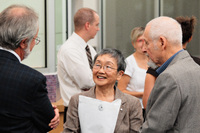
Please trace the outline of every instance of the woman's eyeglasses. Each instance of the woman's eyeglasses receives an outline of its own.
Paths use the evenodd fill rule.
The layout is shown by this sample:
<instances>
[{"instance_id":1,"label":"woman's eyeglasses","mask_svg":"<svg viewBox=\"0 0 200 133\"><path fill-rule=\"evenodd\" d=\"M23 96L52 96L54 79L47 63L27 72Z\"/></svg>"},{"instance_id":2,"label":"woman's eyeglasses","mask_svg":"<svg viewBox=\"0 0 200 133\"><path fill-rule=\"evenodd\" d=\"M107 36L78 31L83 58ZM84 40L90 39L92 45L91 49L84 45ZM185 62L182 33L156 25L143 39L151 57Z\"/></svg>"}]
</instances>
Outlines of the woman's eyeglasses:
<instances>
[{"instance_id":1,"label":"woman's eyeglasses","mask_svg":"<svg viewBox=\"0 0 200 133\"><path fill-rule=\"evenodd\" d=\"M99 70L103 67L104 71L109 72L111 72L113 70L118 70L108 65L104 66L100 65L101 64L94 64L93 69L98 70Z\"/></svg>"},{"instance_id":2,"label":"woman's eyeglasses","mask_svg":"<svg viewBox=\"0 0 200 133\"><path fill-rule=\"evenodd\" d=\"M135 42L144 43L144 39L139 39Z\"/></svg>"}]
</instances>

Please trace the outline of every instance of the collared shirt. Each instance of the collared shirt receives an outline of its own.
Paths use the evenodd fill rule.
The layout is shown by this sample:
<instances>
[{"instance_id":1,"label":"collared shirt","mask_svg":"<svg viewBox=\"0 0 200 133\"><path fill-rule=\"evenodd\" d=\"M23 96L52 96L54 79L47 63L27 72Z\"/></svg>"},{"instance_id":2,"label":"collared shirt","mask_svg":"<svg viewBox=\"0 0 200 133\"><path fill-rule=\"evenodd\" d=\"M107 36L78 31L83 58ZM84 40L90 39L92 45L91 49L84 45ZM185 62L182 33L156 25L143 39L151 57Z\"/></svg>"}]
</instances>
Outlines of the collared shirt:
<instances>
[{"instance_id":1,"label":"collared shirt","mask_svg":"<svg viewBox=\"0 0 200 133\"><path fill-rule=\"evenodd\" d=\"M162 65L156 70L156 71L159 76L168 66L174 58L177 54L178 56L178 52L179 53L185 49L183 49L179 51L172 56Z\"/></svg>"},{"instance_id":2,"label":"collared shirt","mask_svg":"<svg viewBox=\"0 0 200 133\"><path fill-rule=\"evenodd\" d=\"M16 52L12 50L6 49L0 46L0 49L3 50L7 51L15 55L19 61L20 62L21 62L21 58L20 57Z\"/></svg>"},{"instance_id":3,"label":"collared shirt","mask_svg":"<svg viewBox=\"0 0 200 133\"><path fill-rule=\"evenodd\" d=\"M69 101L71 97L72 96L83 91L80 89L88 89L94 86L93 75L89 65L88 59L86 54L85 47L88 45L90 49L92 58L93 60L96 53L96 52L93 47L85 42L79 35L74 32L71 37L69 37L67 41L62 45L58 53L57 58L57 63L58 61L57 68L57 72L59 81L60 89L61 96L64 102L64 106L68 106Z\"/></svg>"}]
</instances>

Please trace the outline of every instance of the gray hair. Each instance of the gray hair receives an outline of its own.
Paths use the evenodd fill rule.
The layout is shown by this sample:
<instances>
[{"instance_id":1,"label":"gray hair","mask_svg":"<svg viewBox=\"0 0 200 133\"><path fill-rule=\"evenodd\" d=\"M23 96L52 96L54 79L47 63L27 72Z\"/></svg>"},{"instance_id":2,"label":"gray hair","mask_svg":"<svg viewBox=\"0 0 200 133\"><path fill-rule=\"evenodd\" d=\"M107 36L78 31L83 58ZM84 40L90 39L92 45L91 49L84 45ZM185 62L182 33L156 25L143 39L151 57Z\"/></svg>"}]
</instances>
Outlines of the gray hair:
<instances>
[{"instance_id":1,"label":"gray hair","mask_svg":"<svg viewBox=\"0 0 200 133\"><path fill-rule=\"evenodd\" d=\"M144 31L144 27L136 27L132 29L130 36L131 42L135 43L137 41L138 37L141 37L139 36L143 35Z\"/></svg>"},{"instance_id":2,"label":"gray hair","mask_svg":"<svg viewBox=\"0 0 200 133\"><path fill-rule=\"evenodd\" d=\"M97 57L108 54L109 55L113 58L116 59L118 68L117 71L122 71L120 70L125 71L126 65L123 54L119 51L120 50L109 48L105 48L107 49L103 49L97 54L96 55L94 58L94 62L96 62Z\"/></svg>"},{"instance_id":3,"label":"gray hair","mask_svg":"<svg viewBox=\"0 0 200 133\"><path fill-rule=\"evenodd\" d=\"M34 10L28 7L21 5L11 5L0 13L0 46L5 48L8 49L14 50L18 48L20 43L23 39L27 39L26 42L28 45L29 46L32 40L36 34L38 29L38 16L34 11ZM17 9L17 13L16 11Z\"/></svg>"},{"instance_id":4,"label":"gray hair","mask_svg":"<svg viewBox=\"0 0 200 133\"><path fill-rule=\"evenodd\" d=\"M164 36L168 41L174 45L182 45L182 32L181 25L175 20L169 17L162 16L157 18L156 18L152 20L148 23L147 23L146 27L149 26L150 28L149 32L149 36L153 41L157 41L158 40L160 36Z\"/></svg>"}]
</instances>

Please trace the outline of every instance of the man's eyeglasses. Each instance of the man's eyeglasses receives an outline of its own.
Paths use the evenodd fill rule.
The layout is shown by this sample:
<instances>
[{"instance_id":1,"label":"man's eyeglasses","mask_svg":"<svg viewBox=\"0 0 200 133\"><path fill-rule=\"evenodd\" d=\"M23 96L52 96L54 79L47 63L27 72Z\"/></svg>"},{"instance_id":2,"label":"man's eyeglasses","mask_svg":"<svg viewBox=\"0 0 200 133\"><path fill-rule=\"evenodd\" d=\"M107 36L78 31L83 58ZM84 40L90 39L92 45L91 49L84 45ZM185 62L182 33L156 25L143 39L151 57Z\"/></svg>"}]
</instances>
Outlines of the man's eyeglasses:
<instances>
[{"instance_id":1,"label":"man's eyeglasses","mask_svg":"<svg viewBox=\"0 0 200 133\"><path fill-rule=\"evenodd\" d=\"M41 40L40 39L39 37L37 37L32 39L35 39L35 45L39 44Z\"/></svg>"},{"instance_id":2,"label":"man's eyeglasses","mask_svg":"<svg viewBox=\"0 0 200 133\"><path fill-rule=\"evenodd\" d=\"M99 70L103 67L104 71L107 72L111 72L113 70L117 70L117 69L112 67L108 65L104 66L100 65L101 64L94 64L93 69L98 70Z\"/></svg>"}]
</instances>

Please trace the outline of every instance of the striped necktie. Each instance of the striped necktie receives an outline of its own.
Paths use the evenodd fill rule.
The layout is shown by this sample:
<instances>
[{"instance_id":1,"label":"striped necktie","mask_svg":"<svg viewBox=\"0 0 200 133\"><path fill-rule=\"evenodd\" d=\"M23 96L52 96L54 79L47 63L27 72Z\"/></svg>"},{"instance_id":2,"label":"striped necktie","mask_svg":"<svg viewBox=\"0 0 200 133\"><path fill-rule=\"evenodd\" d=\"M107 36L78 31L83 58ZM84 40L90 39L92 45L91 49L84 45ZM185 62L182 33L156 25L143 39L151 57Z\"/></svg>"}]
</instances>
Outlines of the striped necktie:
<instances>
[{"instance_id":1,"label":"striped necktie","mask_svg":"<svg viewBox=\"0 0 200 133\"><path fill-rule=\"evenodd\" d=\"M92 59L90 50L88 44L85 49L86 51L87 56L89 63L91 70L92 68Z\"/></svg>"}]
</instances>

